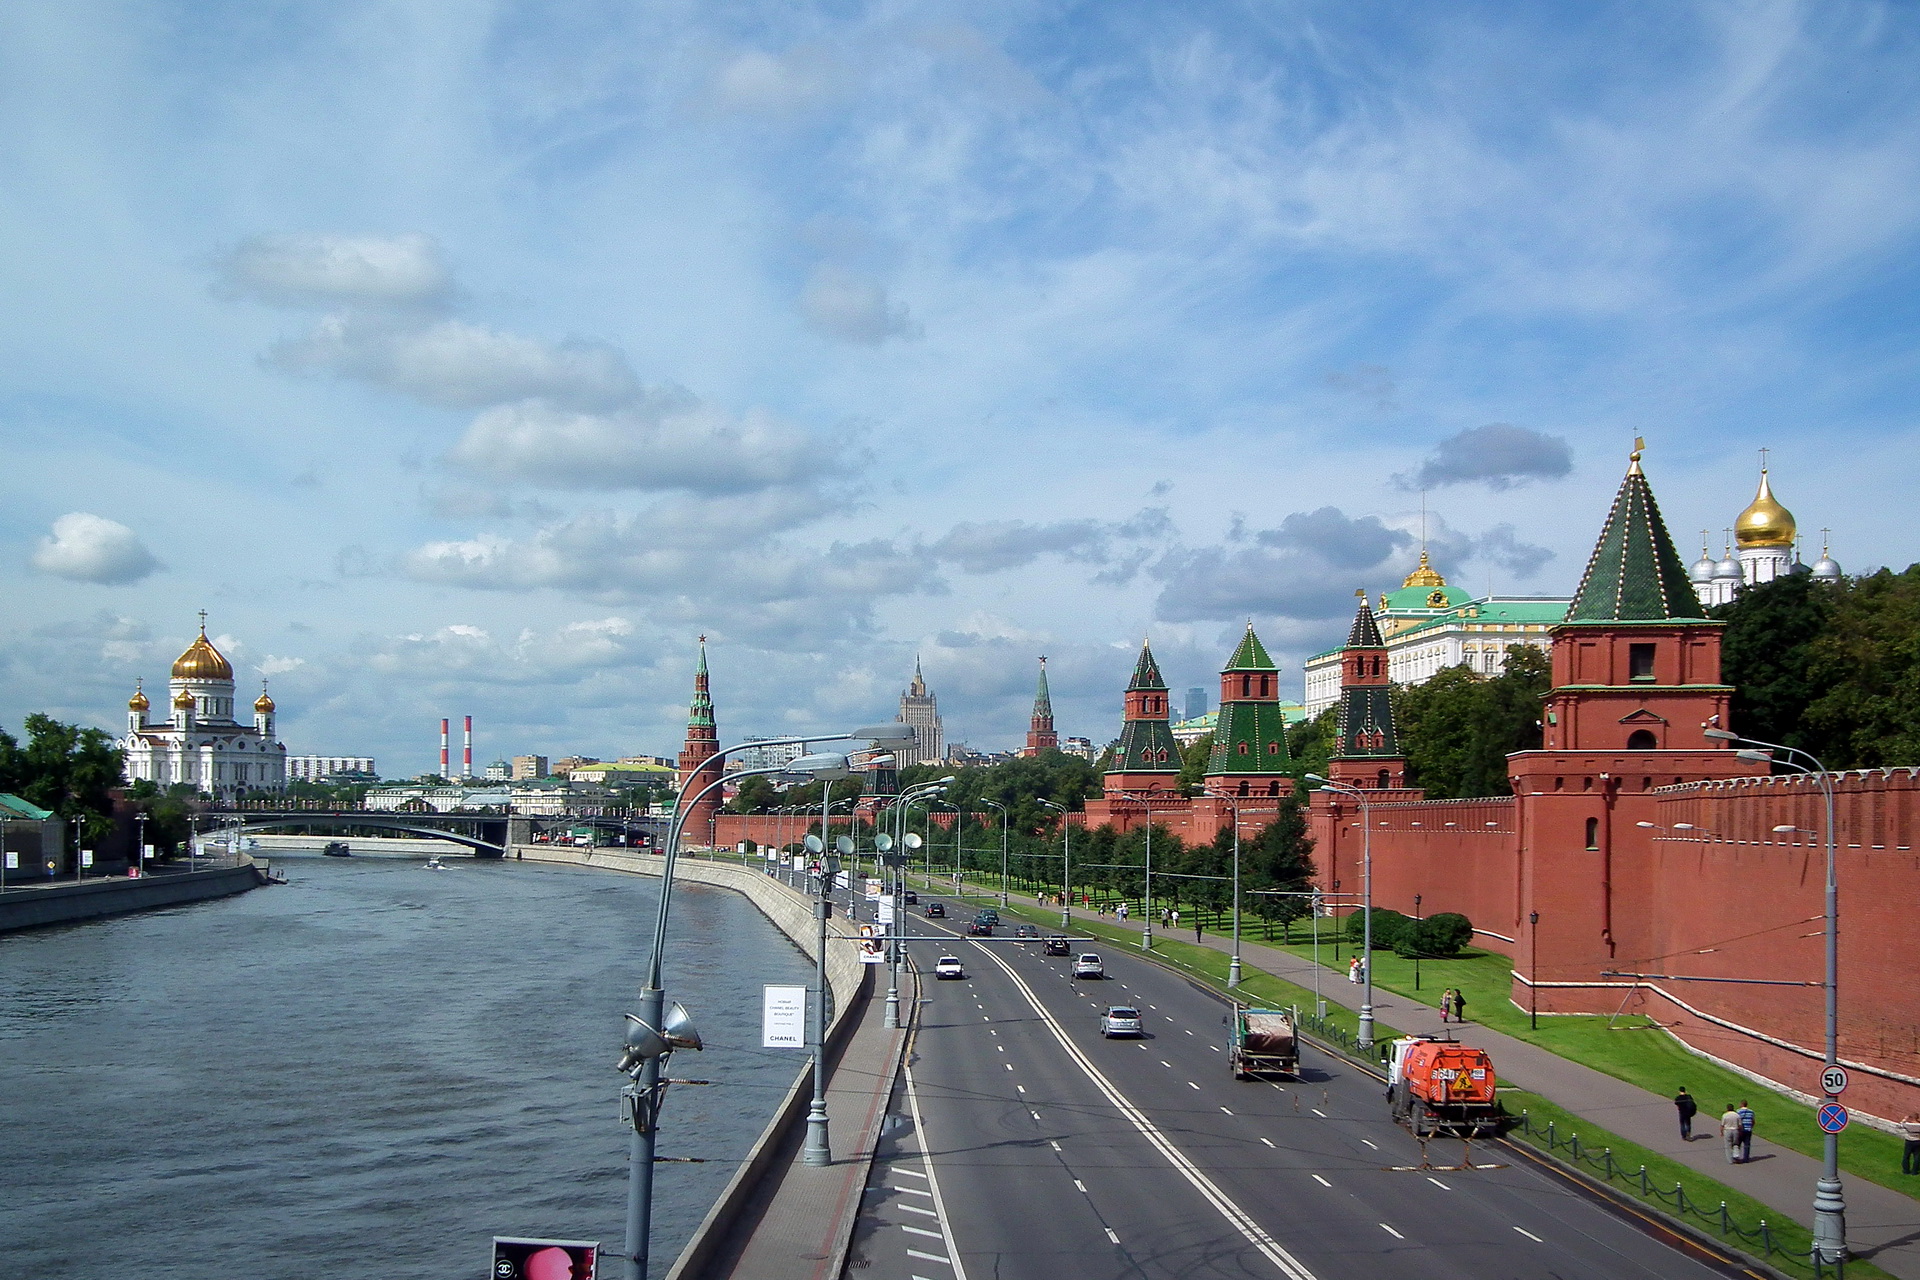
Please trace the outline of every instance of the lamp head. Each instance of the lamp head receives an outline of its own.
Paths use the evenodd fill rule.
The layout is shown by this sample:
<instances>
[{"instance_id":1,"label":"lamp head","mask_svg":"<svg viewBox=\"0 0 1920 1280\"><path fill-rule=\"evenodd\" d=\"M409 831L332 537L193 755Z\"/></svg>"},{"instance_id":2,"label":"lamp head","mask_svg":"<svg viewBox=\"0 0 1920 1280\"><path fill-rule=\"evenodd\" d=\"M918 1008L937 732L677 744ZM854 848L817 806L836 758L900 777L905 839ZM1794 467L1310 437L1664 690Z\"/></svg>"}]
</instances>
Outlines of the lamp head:
<instances>
[{"instance_id":1,"label":"lamp head","mask_svg":"<svg viewBox=\"0 0 1920 1280\"><path fill-rule=\"evenodd\" d=\"M1736 752L1736 758L1744 761L1760 763L1772 763L1772 757L1765 752L1755 749L1743 749Z\"/></svg>"},{"instance_id":2,"label":"lamp head","mask_svg":"<svg viewBox=\"0 0 1920 1280\"><path fill-rule=\"evenodd\" d=\"M875 849L883 854L891 851L894 843L890 834L882 832L874 836Z\"/></svg>"},{"instance_id":3,"label":"lamp head","mask_svg":"<svg viewBox=\"0 0 1920 1280\"><path fill-rule=\"evenodd\" d=\"M807 852L818 855L824 851L825 846L819 836L809 832L803 841Z\"/></svg>"},{"instance_id":4,"label":"lamp head","mask_svg":"<svg viewBox=\"0 0 1920 1280\"><path fill-rule=\"evenodd\" d=\"M852 739L860 739L868 741L877 747L904 747L912 744L915 740L912 727L900 722L891 722L883 724L868 726L857 730L847 736Z\"/></svg>"},{"instance_id":5,"label":"lamp head","mask_svg":"<svg viewBox=\"0 0 1920 1280\"><path fill-rule=\"evenodd\" d=\"M901 843L907 850L913 850L922 847L924 842L918 834L913 832L908 832L905 836Z\"/></svg>"},{"instance_id":6,"label":"lamp head","mask_svg":"<svg viewBox=\"0 0 1920 1280\"><path fill-rule=\"evenodd\" d=\"M1308 772L1304 776L1307 780L1320 783L1324 783L1328 781L1324 776L1314 773Z\"/></svg>"},{"instance_id":7,"label":"lamp head","mask_svg":"<svg viewBox=\"0 0 1920 1280\"><path fill-rule=\"evenodd\" d=\"M1703 728L1703 733L1707 738L1729 742L1738 740L1738 735L1728 730L1716 727Z\"/></svg>"},{"instance_id":8,"label":"lamp head","mask_svg":"<svg viewBox=\"0 0 1920 1280\"><path fill-rule=\"evenodd\" d=\"M821 781L845 779L850 776L851 770L846 755L839 753L819 753L799 757L787 765L788 772L805 776L810 781Z\"/></svg>"},{"instance_id":9,"label":"lamp head","mask_svg":"<svg viewBox=\"0 0 1920 1280\"><path fill-rule=\"evenodd\" d=\"M835 839L835 851L842 857L851 857L855 852L855 843L852 838L846 835L841 835Z\"/></svg>"}]
</instances>

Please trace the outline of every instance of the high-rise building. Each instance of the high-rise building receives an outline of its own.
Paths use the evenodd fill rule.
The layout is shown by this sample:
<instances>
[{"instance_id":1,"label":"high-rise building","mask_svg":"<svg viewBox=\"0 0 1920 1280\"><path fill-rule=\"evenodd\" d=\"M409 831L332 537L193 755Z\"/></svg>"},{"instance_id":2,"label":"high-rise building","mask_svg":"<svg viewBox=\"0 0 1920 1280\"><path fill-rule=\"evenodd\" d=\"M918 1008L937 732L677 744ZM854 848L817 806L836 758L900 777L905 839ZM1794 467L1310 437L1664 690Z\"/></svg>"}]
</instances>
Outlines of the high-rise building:
<instances>
[{"instance_id":1,"label":"high-rise building","mask_svg":"<svg viewBox=\"0 0 1920 1280\"><path fill-rule=\"evenodd\" d=\"M514 757L511 762L511 779L517 781L545 779L549 773L549 762L547 757L536 755L524 755Z\"/></svg>"},{"instance_id":2,"label":"high-rise building","mask_svg":"<svg viewBox=\"0 0 1920 1280\"><path fill-rule=\"evenodd\" d=\"M945 758L944 734L935 696L929 691L922 674L920 660L916 657L915 673L911 684L901 697L897 721L913 728L914 743L895 752L897 762L901 765L937 763Z\"/></svg>"},{"instance_id":3,"label":"high-rise building","mask_svg":"<svg viewBox=\"0 0 1920 1280\"><path fill-rule=\"evenodd\" d=\"M289 780L315 782L332 775L349 773L377 775L375 759L371 757L344 757L305 754L287 756L286 771Z\"/></svg>"},{"instance_id":4,"label":"high-rise building","mask_svg":"<svg viewBox=\"0 0 1920 1280\"><path fill-rule=\"evenodd\" d=\"M1030 725L1025 747L1017 754L1027 757L1036 756L1045 751L1058 749L1059 739L1055 731L1046 672L1046 657L1041 655L1037 689L1030 720Z\"/></svg>"},{"instance_id":5,"label":"high-rise building","mask_svg":"<svg viewBox=\"0 0 1920 1280\"><path fill-rule=\"evenodd\" d=\"M1210 709L1206 689L1201 686L1189 687L1186 694L1184 719L1189 721L1196 720L1206 715Z\"/></svg>"}]
</instances>

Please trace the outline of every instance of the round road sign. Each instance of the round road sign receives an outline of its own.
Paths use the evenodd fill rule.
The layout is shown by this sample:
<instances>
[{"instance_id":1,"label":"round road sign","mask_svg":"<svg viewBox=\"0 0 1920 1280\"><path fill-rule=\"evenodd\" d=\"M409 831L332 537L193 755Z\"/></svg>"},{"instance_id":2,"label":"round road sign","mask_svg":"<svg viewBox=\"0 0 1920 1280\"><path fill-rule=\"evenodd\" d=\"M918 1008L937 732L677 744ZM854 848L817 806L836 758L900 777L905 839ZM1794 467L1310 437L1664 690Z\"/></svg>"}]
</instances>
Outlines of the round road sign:
<instances>
[{"instance_id":1,"label":"round road sign","mask_svg":"<svg viewBox=\"0 0 1920 1280\"><path fill-rule=\"evenodd\" d=\"M1827 1103L1820 1108L1818 1114L1818 1124L1825 1133L1836 1134L1842 1131L1849 1124L1849 1113L1843 1105L1836 1103Z\"/></svg>"},{"instance_id":2,"label":"round road sign","mask_svg":"<svg viewBox=\"0 0 1920 1280\"><path fill-rule=\"evenodd\" d=\"M1826 1067L1822 1072L1821 1083L1824 1093L1830 1097L1837 1097L1843 1093L1848 1084L1848 1075L1845 1069L1836 1065Z\"/></svg>"}]
</instances>

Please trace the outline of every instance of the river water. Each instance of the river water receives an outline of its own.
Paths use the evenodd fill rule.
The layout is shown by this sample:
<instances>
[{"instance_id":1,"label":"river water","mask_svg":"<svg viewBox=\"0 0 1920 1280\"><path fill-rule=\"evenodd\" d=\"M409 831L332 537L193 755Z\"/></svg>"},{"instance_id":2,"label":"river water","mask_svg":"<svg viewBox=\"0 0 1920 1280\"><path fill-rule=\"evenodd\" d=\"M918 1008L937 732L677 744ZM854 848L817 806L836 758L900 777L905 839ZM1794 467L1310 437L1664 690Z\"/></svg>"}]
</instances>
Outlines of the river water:
<instances>
[{"instance_id":1,"label":"river water","mask_svg":"<svg viewBox=\"0 0 1920 1280\"><path fill-rule=\"evenodd\" d=\"M633 1009L656 902L657 880L585 869L450 859L448 872L426 872L417 861L275 857L293 882L218 902L0 937L0 1273L43 1278L485 1278L494 1234L623 1242L627 1132L619 1122L617 1059L624 1011ZM656 1275L677 1254L804 1063L798 1052L759 1049L760 984L805 982L812 973L801 954L741 895L684 883L677 888L666 990L689 1006L709 1048L676 1055L672 1073L720 1082L669 1092L659 1152L711 1162L659 1165L655 1223Z\"/></svg>"}]
</instances>

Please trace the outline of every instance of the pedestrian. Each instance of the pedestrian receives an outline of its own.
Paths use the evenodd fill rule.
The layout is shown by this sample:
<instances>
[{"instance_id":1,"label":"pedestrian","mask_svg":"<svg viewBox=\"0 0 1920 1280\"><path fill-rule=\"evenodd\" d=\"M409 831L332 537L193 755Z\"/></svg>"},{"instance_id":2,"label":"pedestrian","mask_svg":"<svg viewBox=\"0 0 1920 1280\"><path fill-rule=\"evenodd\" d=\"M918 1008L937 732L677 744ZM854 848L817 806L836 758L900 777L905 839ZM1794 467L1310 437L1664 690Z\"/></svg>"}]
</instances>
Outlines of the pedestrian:
<instances>
[{"instance_id":1,"label":"pedestrian","mask_svg":"<svg viewBox=\"0 0 1920 1280\"><path fill-rule=\"evenodd\" d=\"M1692 1142L1692 1122L1698 1111L1697 1101L1683 1085L1673 1099L1677 1111L1681 1138L1683 1142Z\"/></svg>"},{"instance_id":2,"label":"pedestrian","mask_svg":"<svg viewBox=\"0 0 1920 1280\"><path fill-rule=\"evenodd\" d=\"M1449 987L1443 991L1440 1002L1441 1019L1444 1024L1448 1022L1451 1014L1454 990Z\"/></svg>"},{"instance_id":3,"label":"pedestrian","mask_svg":"<svg viewBox=\"0 0 1920 1280\"><path fill-rule=\"evenodd\" d=\"M1453 1019L1455 1023L1464 1023L1464 1007L1466 1002L1463 993L1456 987L1453 994Z\"/></svg>"},{"instance_id":4,"label":"pedestrian","mask_svg":"<svg viewBox=\"0 0 1920 1280\"><path fill-rule=\"evenodd\" d=\"M1194 924L1194 928L1196 937L1196 944L1200 944L1203 942L1201 921L1196 917Z\"/></svg>"},{"instance_id":5,"label":"pedestrian","mask_svg":"<svg viewBox=\"0 0 1920 1280\"><path fill-rule=\"evenodd\" d=\"M1358 985L1361 981L1359 973L1360 967L1360 961L1358 955L1350 959L1348 978L1350 982Z\"/></svg>"},{"instance_id":6,"label":"pedestrian","mask_svg":"<svg viewBox=\"0 0 1920 1280\"><path fill-rule=\"evenodd\" d=\"M1732 1102L1728 1102L1720 1119L1720 1129L1726 1161L1730 1163L1736 1163L1739 1149L1739 1115Z\"/></svg>"},{"instance_id":7,"label":"pedestrian","mask_svg":"<svg viewBox=\"0 0 1920 1280\"><path fill-rule=\"evenodd\" d=\"M1920 1175L1920 1112L1910 1112L1898 1127L1903 1137L1902 1170L1903 1175Z\"/></svg>"},{"instance_id":8,"label":"pedestrian","mask_svg":"<svg viewBox=\"0 0 1920 1280\"><path fill-rule=\"evenodd\" d=\"M1755 1124L1755 1114L1751 1109L1747 1100L1743 1099L1737 1112L1740 1133L1739 1140L1741 1151L1741 1163L1749 1162L1751 1158L1751 1149Z\"/></svg>"}]
</instances>

